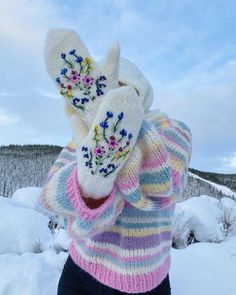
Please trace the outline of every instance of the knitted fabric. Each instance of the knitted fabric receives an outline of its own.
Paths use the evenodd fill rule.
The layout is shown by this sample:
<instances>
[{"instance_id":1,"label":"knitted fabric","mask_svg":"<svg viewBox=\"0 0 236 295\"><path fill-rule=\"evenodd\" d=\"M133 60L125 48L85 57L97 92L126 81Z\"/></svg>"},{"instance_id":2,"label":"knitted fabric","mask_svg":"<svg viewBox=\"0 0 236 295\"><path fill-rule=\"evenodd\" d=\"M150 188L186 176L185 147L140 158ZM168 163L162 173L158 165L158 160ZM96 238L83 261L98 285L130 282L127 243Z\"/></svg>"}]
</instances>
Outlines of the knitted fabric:
<instances>
[{"instance_id":1,"label":"knitted fabric","mask_svg":"<svg viewBox=\"0 0 236 295\"><path fill-rule=\"evenodd\" d=\"M47 71L67 103L69 104L82 115L87 125L91 125L98 108L106 93L113 89L118 87L118 68L120 52L119 44L115 42L112 44L107 53L102 68L95 62L89 53L84 43L76 32L70 29L53 29L48 31L44 49L44 57Z\"/></svg>"},{"instance_id":2,"label":"knitted fabric","mask_svg":"<svg viewBox=\"0 0 236 295\"><path fill-rule=\"evenodd\" d=\"M147 79L142 72L136 65L126 58L122 57L120 57L119 68L119 75L118 79L122 86L123 85L129 85L133 86L136 90L139 96L141 102L143 106L145 113L149 111L150 106L152 105L153 99L153 90L151 85ZM105 58L104 60L99 60L99 64L103 67L106 62Z\"/></svg>"},{"instance_id":3,"label":"knitted fabric","mask_svg":"<svg viewBox=\"0 0 236 295\"><path fill-rule=\"evenodd\" d=\"M145 142L148 141L151 145L144 155L135 161L139 168L134 167L134 177L130 174L130 181L120 174L118 179L106 201L99 208L91 209L87 207L80 192L80 188L77 179L77 162L75 144L73 140L64 147L49 173L40 197L41 204L46 208L66 218L68 232L72 238L69 250L70 255L76 264L104 284L118 290L128 293L136 293L145 292L153 289L160 284L169 271L171 262L170 251L172 243L172 234L171 227L176 201L186 185L188 167L191 155L192 139L190 130L184 123L153 112L148 119L143 121L138 140L140 148L145 153ZM150 142L147 138L153 138L153 133L157 139Z\"/></svg>"},{"instance_id":4,"label":"knitted fabric","mask_svg":"<svg viewBox=\"0 0 236 295\"><path fill-rule=\"evenodd\" d=\"M104 98L98 110L93 123L87 135L79 140L75 140L77 147L78 177L78 181L81 186L84 196L90 196L95 199L104 198L110 193L117 175L131 154L139 133L144 115L143 108L137 95L133 87L129 86L124 86L110 91ZM76 134L81 133L83 126L79 124L78 128L74 128ZM78 121L79 119L76 115L75 119Z\"/></svg>"}]
</instances>

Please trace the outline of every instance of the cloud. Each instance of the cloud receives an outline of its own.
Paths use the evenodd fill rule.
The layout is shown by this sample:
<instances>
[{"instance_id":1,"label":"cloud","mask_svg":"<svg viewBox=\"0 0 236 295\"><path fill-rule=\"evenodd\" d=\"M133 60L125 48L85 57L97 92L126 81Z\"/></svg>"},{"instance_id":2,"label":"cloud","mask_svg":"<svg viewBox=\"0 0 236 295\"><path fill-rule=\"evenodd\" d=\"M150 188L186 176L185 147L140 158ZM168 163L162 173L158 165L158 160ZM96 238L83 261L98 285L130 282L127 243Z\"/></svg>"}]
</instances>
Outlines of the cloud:
<instances>
[{"instance_id":1,"label":"cloud","mask_svg":"<svg viewBox=\"0 0 236 295\"><path fill-rule=\"evenodd\" d=\"M7 110L1 107L0 108L0 127L4 127L18 124L20 122L20 118L19 115L8 112Z\"/></svg>"},{"instance_id":2,"label":"cloud","mask_svg":"<svg viewBox=\"0 0 236 295\"><path fill-rule=\"evenodd\" d=\"M66 9L66 5L60 5L50 0L10 0L12 1L2 0L0 3L0 25L1 29L0 31L1 43L14 47L22 53L25 49L28 55L36 53L36 55L41 48L43 39L45 36L46 31L49 26L70 26L71 24L70 19L64 17L63 14Z\"/></svg>"},{"instance_id":3,"label":"cloud","mask_svg":"<svg viewBox=\"0 0 236 295\"><path fill-rule=\"evenodd\" d=\"M1 42L0 53L2 57L1 66L1 79L0 100L2 123L7 124L1 131L0 138L2 142L34 142L38 141L64 144L70 135L64 116L59 93L48 76L43 59L43 49L46 33L49 28L68 27L78 32L95 60L101 60L112 40L118 40L121 46L121 55L130 59L141 69L153 85L155 96L153 108L160 108L172 117L183 121L191 128L193 135L193 155L191 165L202 170L233 169L229 163L234 163L231 157L235 151L236 133L231 131L235 125L236 93L235 77L236 65L236 39L232 29L235 21L234 5L209 1L174 1L104 0L89 1L73 0L64 1L50 0L0 0L0 34Z\"/></svg>"},{"instance_id":4,"label":"cloud","mask_svg":"<svg viewBox=\"0 0 236 295\"><path fill-rule=\"evenodd\" d=\"M36 93L45 97L57 100L61 100L62 98L60 94L58 94L60 93L56 91L56 90L55 88L55 92L50 92L46 90L40 89L35 89Z\"/></svg>"},{"instance_id":5,"label":"cloud","mask_svg":"<svg viewBox=\"0 0 236 295\"><path fill-rule=\"evenodd\" d=\"M0 103L0 145L13 144L28 144L32 143L45 144L56 144L64 146L68 143L71 138L72 134L70 127L69 122L64 113L63 103L63 99L52 99L51 95L44 95L41 93L25 93L25 94L14 99L9 99L9 97L2 99Z\"/></svg>"},{"instance_id":6,"label":"cloud","mask_svg":"<svg viewBox=\"0 0 236 295\"><path fill-rule=\"evenodd\" d=\"M236 152L233 152L232 154L227 157L226 156L222 157L218 157L217 160L219 161L220 165L216 170L218 171L230 173L236 173Z\"/></svg>"},{"instance_id":7,"label":"cloud","mask_svg":"<svg viewBox=\"0 0 236 295\"><path fill-rule=\"evenodd\" d=\"M19 92L0 92L0 96L5 97L15 97L23 95L23 93Z\"/></svg>"},{"instance_id":8,"label":"cloud","mask_svg":"<svg viewBox=\"0 0 236 295\"><path fill-rule=\"evenodd\" d=\"M168 113L170 117L183 121L189 126L192 132L193 140L193 156L191 162L191 166L203 170L209 169L221 171L232 171L233 167L218 159L234 152L236 140L236 133L232 131L236 126L236 118L235 114L236 106L236 84L234 79L236 70L236 59L228 62L210 71L205 69L200 65L195 69L185 75L182 79L170 80L166 83L154 82L155 93L158 94L153 107L159 108ZM230 158L227 157L227 163L233 163Z\"/></svg>"},{"instance_id":9,"label":"cloud","mask_svg":"<svg viewBox=\"0 0 236 295\"><path fill-rule=\"evenodd\" d=\"M230 158L228 162L227 166L231 168L236 169L236 151Z\"/></svg>"}]
</instances>

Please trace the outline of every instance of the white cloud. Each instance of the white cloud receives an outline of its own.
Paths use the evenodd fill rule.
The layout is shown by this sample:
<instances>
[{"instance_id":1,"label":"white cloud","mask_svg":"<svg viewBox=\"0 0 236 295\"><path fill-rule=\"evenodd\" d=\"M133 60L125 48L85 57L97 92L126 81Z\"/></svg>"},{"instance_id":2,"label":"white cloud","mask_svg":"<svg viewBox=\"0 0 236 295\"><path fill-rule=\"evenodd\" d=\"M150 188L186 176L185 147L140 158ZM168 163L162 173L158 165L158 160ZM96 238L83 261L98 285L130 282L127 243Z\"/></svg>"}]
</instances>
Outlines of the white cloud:
<instances>
[{"instance_id":1,"label":"white cloud","mask_svg":"<svg viewBox=\"0 0 236 295\"><path fill-rule=\"evenodd\" d=\"M20 121L20 117L16 114L11 113L6 110L7 109L1 108L0 109L0 127L4 127L14 125L19 123Z\"/></svg>"},{"instance_id":2,"label":"white cloud","mask_svg":"<svg viewBox=\"0 0 236 295\"><path fill-rule=\"evenodd\" d=\"M142 14L130 9L126 9L121 13L120 17L117 21L116 29L119 30L125 30L125 32L140 28L142 31L148 28L148 23L144 16L140 15Z\"/></svg>"},{"instance_id":3,"label":"white cloud","mask_svg":"<svg viewBox=\"0 0 236 295\"><path fill-rule=\"evenodd\" d=\"M236 71L236 60L232 60L212 72L201 71L199 70L185 75L183 79L179 79L175 81L169 81L165 84L163 84L153 81L155 92L159 95L154 104L156 107L160 107L172 116L187 122L193 130L193 134L196 140L200 144L215 143L219 141L219 139L224 140L236 139L236 135L231 132L232 126L236 126L236 118L235 114L236 104L236 84L234 80L234 74Z\"/></svg>"},{"instance_id":4,"label":"white cloud","mask_svg":"<svg viewBox=\"0 0 236 295\"><path fill-rule=\"evenodd\" d=\"M235 169L235 173L236 171L236 153L233 153L235 154L231 156L227 165L230 169L231 168Z\"/></svg>"},{"instance_id":5,"label":"white cloud","mask_svg":"<svg viewBox=\"0 0 236 295\"><path fill-rule=\"evenodd\" d=\"M2 62L2 87L0 95L4 109L0 110L0 126L13 124L1 134L0 139L7 141L41 140L45 138L58 140L63 132L68 133L68 129L64 129L63 115L59 113L62 100L58 92L47 75L43 61L42 51L47 29L55 27L70 27L79 33L95 60L100 60L112 40L118 40L121 46L121 55L130 58L147 76L155 90L155 98L154 107L160 108L171 116L187 123L193 132L193 155L196 164L201 163L202 167L215 167L220 163L222 169L228 165L228 169L234 169L234 161L228 157L224 162L218 161L217 156L232 154L236 140L236 133L232 133L232 126L236 126L236 118L235 114L236 104L236 86L235 82L236 62L235 56L236 48L232 37L222 39L218 32L219 26L217 21L210 23L212 10L201 11L201 3L191 4L192 8L186 12L185 2L168 4L168 1L148 2L117 0L78 1L76 6L76 1L37 0L0 0L0 30ZM52 116L45 116L52 108L54 104L59 106L54 111L58 121L52 124ZM61 124L59 136L55 135L58 130L58 124ZM219 42L211 43L216 36ZM190 19L199 13L199 18ZM227 30L226 36L232 34ZM44 120L40 119L43 113ZM20 124L16 124L20 118ZM227 28L222 25L222 29Z\"/></svg>"},{"instance_id":6,"label":"white cloud","mask_svg":"<svg viewBox=\"0 0 236 295\"><path fill-rule=\"evenodd\" d=\"M236 152L234 152L234 153L227 158L228 157L222 157L218 159L220 160L224 163L223 164L226 168L230 168L235 169L235 173L236 171Z\"/></svg>"},{"instance_id":7,"label":"white cloud","mask_svg":"<svg viewBox=\"0 0 236 295\"><path fill-rule=\"evenodd\" d=\"M225 156L233 153L236 147L236 132L234 132L236 125L236 118L235 114L236 106L236 85L235 80L236 64L236 60L234 59L211 71L206 71L205 66L200 66L180 79L176 80L170 80L164 83L153 81L156 99L153 107L159 108L169 114L170 117L183 121L189 126L192 132L193 142L193 153L191 167L195 167L204 170L204 167L212 167L211 170L226 173L235 173L235 156ZM219 160L221 157L225 161Z\"/></svg>"},{"instance_id":8,"label":"white cloud","mask_svg":"<svg viewBox=\"0 0 236 295\"><path fill-rule=\"evenodd\" d=\"M46 90L40 89L35 89L38 94L49 98L57 100L61 100L62 98L58 91L55 88L55 92L51 92Z\"/></svg>"},{"instance_id":9,"label":"white cloud","mask_svg":"<svg viewBox=\"0 0 236 295\"><path fill-rule=\"evenodd\" d=\"M5 97L13 97L22 96L23 94L24 93L16 92L0 92L0 96Z\"/></svg>"},{"instance_id":10,"label":"white cloud","mask_svg":"<svg viewBox=\"0 0 236 295\"><path fill-rule=\"evenodd\" d=\"M70 26L70 20L62 16L65 8L66 10L66 5L59 5L50 0L0 0L0 32L1 42L10 45L16 46L17 49L22 50L26 49L28 54L33 53L38 50L41 50L42 41L45 36L46 31L49 26ZM34 50L31 53L29 49Z\"/></svg>"},{"instance_id":11,"label":"white cloud","mask_svg":"<svg viewBox=\"0 0 236 295\"><path fill-rule=\"evenodd\" d=\"M219 164L217 168L216 169L217 172L226 173L236 173L236 152L234 152L228 156L217 157L216 160Z\"/></svg>"}]
</instances>

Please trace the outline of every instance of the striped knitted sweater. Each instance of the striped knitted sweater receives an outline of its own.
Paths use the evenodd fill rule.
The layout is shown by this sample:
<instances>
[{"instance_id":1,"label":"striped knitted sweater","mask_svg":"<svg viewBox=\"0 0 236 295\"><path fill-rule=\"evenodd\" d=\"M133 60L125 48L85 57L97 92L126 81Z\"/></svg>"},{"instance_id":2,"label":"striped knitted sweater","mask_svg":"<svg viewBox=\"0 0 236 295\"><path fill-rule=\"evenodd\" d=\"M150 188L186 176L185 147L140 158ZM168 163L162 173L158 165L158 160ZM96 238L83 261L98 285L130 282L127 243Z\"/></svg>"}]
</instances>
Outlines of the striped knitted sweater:
<instances>
[{"instance_id":1,"label":"striped knitted sweater","mask_svg":"<svg viewBox=\"0 0 236 295\"><path fill-rule=\"evenodd\" d=\"M131 167L132 177L127 178L126 169L121 170L113 189L107 199L100 207L93 209L87 207L80 193L80 189L77 179L77 169L76 146L73 140L65 146L49 172L40 197L40 202L45 208L66 218L67 222L67 230L72 239L69 250L70 255L76 264L102 283L115 289L128 293L139 293L151 290L160 284L169 271L171 262L170 253L172 242L171 224L177 199L182 193L186 183L192 148L192 138L190 130L184 123L153 112L144 119L138 138L139 147L132 161L134 167Z\"/></svg>"}]
</instances>

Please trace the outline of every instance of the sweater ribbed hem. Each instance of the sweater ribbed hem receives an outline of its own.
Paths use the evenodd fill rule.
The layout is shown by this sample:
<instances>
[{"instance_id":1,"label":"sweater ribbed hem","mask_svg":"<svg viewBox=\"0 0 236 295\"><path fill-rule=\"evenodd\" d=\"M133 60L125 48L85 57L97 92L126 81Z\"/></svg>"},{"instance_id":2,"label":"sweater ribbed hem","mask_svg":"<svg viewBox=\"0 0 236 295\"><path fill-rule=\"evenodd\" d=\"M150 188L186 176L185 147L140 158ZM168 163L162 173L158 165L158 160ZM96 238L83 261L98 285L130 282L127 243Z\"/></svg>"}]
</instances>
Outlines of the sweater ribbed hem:
<instances>
[{"instance_id":1,"label":"sweater ribbed hem","mask_svg":"<svg viewBox=\"0 0 236 295\"><path fill-rule=\"evenodd\" d=\"M118 290L122 292L131 293L137 293L150 291L157 287L164 279L168 273L170 268L171 258L169 254L162 265L155 270L151 272L140 275L133 276L123 275L117 273L112 270L107 268L100 264L96 264L91 262L86 261L75 248L74 242L72 239L69 250L69 253L73 260L79 267L83 269L100 282L105 285Z\"/></svg>"}]
</instances>

